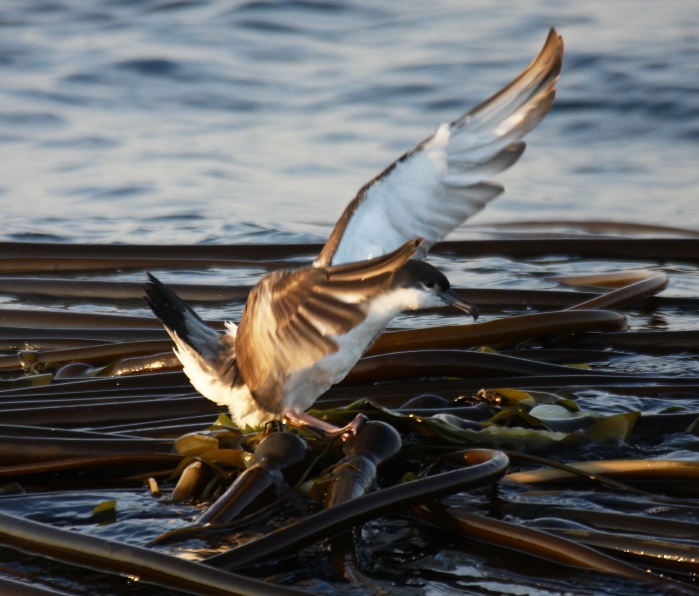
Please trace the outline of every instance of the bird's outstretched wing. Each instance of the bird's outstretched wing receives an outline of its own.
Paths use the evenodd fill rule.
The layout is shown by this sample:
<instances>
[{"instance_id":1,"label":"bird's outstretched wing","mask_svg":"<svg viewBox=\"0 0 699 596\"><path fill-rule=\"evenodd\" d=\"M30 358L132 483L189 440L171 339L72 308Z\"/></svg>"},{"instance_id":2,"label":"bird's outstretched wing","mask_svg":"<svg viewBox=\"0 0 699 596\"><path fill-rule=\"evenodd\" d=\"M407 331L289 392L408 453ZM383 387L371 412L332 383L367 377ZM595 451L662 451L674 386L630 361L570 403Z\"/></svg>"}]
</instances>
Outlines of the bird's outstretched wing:
<instances>
[{"instance_id":1,"label":"bird's outstretched wing","mask_svg":"<svg viewBox=\"0 0 699 596\"><path fill-rule=\"evenodd\" d=\"M373 260L324 268L311 267L297 270L277 271L264 278L251 292L237 332L236 343L243 342L247 349L237 349L237 364L241 375L256 400L270 411L276 411L288 378L296 372L310 367L324 357L337 351L338 347L332 337L346 333L365 319L367 314L363 302L389 288L396 271L414 255L422 241L414 240L406 243L393 252Z\"/></svg>"},{"instance_id":2,"label":"bird's outstretched wing","mask_svg":"<svg viewBox=\"0 0 699 596\"><path fill-rule=\"evenodd\" d=\"M538 124L548 112L553 102L563 54L563 39L552 29L541 52L519 76L490 98L449 125L443 124L436 133L400 158L360 190L341 216L315 263L319 267L355 262L383 255L395 249L408 240L420 237L425 239L418 256L424 257L432 246L503 191L503 187L487 179L516 163L526 146L520 139Z\"/></svg>"}]
</instances>

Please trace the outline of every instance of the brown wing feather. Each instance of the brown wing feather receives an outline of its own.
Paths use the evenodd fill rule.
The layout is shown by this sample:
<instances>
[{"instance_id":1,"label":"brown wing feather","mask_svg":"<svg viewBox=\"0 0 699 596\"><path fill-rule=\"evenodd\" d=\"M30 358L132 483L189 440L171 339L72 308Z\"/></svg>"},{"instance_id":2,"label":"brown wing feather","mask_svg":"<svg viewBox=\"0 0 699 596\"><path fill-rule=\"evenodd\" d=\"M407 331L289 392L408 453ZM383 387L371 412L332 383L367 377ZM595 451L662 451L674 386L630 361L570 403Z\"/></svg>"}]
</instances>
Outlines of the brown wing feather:
<instances>
[{"instance_id":1,"label":"brown wing feather","mask_svg":"<svg viewBox=\"0 0 699 596\"><path fill-rule=\"evenodd\" d=\"M388 288L396 271L415 253L421 241L410 241L392 253L360 263L324 268L310 268L288 271L277 271L266 277L252 290L237 332L236 341L237 364L241 375L256 400L269 411L277 411L287 377L294 372L310 367L322 358L336 351L338 347L332 336L344 334L366 318L365 301Z\"/></svg>"}]
</instances>

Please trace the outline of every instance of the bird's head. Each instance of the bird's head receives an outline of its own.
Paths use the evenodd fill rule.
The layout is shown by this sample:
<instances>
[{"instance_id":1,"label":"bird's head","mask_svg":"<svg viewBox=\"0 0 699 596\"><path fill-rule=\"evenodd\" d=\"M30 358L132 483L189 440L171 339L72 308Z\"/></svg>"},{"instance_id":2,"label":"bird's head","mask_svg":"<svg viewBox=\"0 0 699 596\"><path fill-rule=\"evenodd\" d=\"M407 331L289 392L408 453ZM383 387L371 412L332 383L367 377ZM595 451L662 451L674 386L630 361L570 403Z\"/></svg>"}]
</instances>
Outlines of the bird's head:
<instances>
[{"instance_id":1,"label":"bird's head","mask_svg":"<svg viewBox=\"0 0 699 596\"><path fill-rule=\"evenodd\" d=\"M415 303L410 306L413 310L446 306L451 306L471 315L475 321L480 313L475 305L460 300L454 293L446 276L433 266L423 261L417 260L410 260L397 271L393 281L392 288L396 290L402 289L413 296Z\"/></svg>"}]
</instances>

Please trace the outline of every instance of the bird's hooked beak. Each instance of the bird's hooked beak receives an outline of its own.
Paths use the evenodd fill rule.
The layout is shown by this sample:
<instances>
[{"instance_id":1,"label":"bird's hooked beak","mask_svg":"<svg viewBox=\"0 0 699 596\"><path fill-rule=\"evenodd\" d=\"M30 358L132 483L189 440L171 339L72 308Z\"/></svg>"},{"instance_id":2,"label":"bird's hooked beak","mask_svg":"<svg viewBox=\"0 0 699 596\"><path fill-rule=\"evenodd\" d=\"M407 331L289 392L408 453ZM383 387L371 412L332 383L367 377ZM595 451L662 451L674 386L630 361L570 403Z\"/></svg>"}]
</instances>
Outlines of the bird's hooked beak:
<instances>
[{"instance_id":1,"label":"bird's hooked beak","mask_svg":"<svg viewBox=\"0 0 699 596\"><path fill-rule=\"evenodd\" d=\"M460 310L472 316L475 322L479 315L479 310L475 305L462 301L456 296L452 290L448 290L439 294L444 303Z\"/></svg>"}]
</instances>

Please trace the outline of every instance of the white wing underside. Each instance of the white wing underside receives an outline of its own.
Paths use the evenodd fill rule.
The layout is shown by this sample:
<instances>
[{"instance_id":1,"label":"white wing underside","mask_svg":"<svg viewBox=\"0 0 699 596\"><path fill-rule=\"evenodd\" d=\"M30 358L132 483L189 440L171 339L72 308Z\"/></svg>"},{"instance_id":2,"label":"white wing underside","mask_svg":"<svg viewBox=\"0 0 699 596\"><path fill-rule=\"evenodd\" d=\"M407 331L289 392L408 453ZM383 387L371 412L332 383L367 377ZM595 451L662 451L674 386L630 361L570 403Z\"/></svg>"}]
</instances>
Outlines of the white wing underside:
<instances>
[{"instance_id":1,"label":"white wing underside","mask_svg":"<svg viewBox=\"0 0 699 596\"><path fill-rule=\"evenodd\" d=\"M423 258L433 245L469 217L481 210L505 189L499 184L484 182L486 177L500 172L496 166L507 167L518 158L524 147L519 143L497 155L497 161L483 163L458 161L453 151L457 139L448 125L442 125L422 150L397 165L389 175L375 183L367 192L361 206L350 219L332 260L332 264L348 263L376 257L389 252L410 238L421 238L425 240L418 256Z\"/></svg>"},{"instance_id":2,"label":"white wing underside","mask_svg":"<svg viewBox=\"0 0 699 596\"><path fill-rule=\"evenodd\" d=\"M524 72L488 100L450 124L442 124L435 134L398 160L362 189L346 209L316 261L315 266L336 265L364 260L386 254L411 239L425 238L418 258L424 258L431 247L502 192L502 186L487 179L512 166L524 151L525 145L520 139L543 119L553 103L563 50L562 39L552 30L541 52Z\"/></svg>"}]
</instances>

